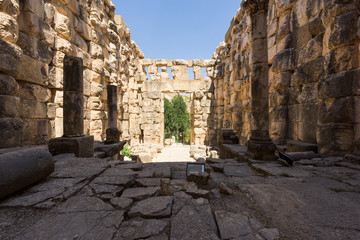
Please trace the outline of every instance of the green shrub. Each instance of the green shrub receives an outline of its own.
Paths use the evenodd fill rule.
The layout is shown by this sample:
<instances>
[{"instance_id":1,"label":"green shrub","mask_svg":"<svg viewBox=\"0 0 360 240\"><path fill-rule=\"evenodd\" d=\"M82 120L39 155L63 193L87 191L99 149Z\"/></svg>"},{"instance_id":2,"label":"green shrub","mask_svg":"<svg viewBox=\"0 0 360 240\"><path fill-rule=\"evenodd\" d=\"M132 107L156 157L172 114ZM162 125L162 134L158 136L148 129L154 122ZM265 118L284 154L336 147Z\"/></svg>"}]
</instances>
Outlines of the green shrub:
<instances>
[{"instance_id":1,"label":"green shrub","mask_svg":"<svg viewBox=\"0 0 360 240\"><path fill-rule=\"evenodd\" d=\"M131 153L130 148L126 145L125 144L123 148L120 153L120 154L127 157L131 157Z\"/></svg>"}]
</instances>

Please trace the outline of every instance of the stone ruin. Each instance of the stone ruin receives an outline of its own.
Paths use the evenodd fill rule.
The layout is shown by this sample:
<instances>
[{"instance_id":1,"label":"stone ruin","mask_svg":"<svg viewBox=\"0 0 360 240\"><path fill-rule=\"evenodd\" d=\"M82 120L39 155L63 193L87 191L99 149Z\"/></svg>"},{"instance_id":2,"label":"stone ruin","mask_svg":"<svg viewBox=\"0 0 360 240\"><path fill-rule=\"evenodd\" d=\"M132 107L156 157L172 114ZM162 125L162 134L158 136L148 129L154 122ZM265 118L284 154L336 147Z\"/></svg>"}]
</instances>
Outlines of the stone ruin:
<instances>
[{"instance_id":1,"label":"stone ruin","mask_svg":"<svg viewBox=\"0 0 360 240\"><path fill-rule=\"evenodd\" d=\"M115 7L110 0L0 0L0 198L8 197L0 203L0 229L10 236L18 236L16 224L4 221L12 211L41 219L35 224L31 221L19 222L26 229L19 239L49 238L120 239L198 239L202 237L216 239L279 239L279 232L256 221L253 216L264 215L263 221L280 229L282 236L303 239L353 236L359 240L359 207L358 200L360 149L360 78L359 74L360 4L359 0L243 0L225 36L225 41L218 46L211 59L174 60L147 59L131 37L130 31L120 16L115 15ZM185 175L186 163L149 163L164 146L164 97L170 98L179 93L190 94L191 155L205 165L205 173L190 177ZM130 145L137 161L127 163L118 161L118 154L126 142ZM276 152L284 152L296 163L294 168L286 167L289 163L277 161ZM256 202L258 208L248 207L248 211L259 209L264 212L238 213L249 202ZM48 214L33 209L52 209ZM299 231L300 224L309 232ZM188 78L193 71L194 79Z\"/></svg>"},{"instance_id":2,"label":"stone ruin","mask_svg":"<svg viewBox=\"0 0 360 240\"><path fill-rule=\"evenodd\" d=\"M287 145L316 145L319 153L341 155L352 154L356 149L359 136L358 97L358 5L351 1L344 5L321 1L261 1L245 0L233 20L223 42L209 60L147 60L131 37L130 31L120 16L114 14L114 5L109 1L68 1L62 2L38 0L28 1L6 0L1 3L1 54L0 135L0 147L5 148L47 143L49 139L63 137L66 126L63 117L66 89L63 80L65 55L81 58L83 67L83 133L94 136L95 141L105 141L107 129L117 128L122 133L120 139L141 150L144 145L153 156L163 148L163 97L170 94L183 93L191 94L191 135L192 153L202 157L208 156L211 149L220 149L219 143L221 130L232 129L243 145L248 145L247 157L273 160L276 145L286 149ZM108 107L107 86L114 86L113 91L117 96L117 102ZM194 80L188 79L188 68L193 68ZM109 122L108 118L117 115L117 123ZM201 68L206 68L207 76L201 76ZM169 79L169 71L173 74L173 79Z\"/></svg>"}]
</instances>

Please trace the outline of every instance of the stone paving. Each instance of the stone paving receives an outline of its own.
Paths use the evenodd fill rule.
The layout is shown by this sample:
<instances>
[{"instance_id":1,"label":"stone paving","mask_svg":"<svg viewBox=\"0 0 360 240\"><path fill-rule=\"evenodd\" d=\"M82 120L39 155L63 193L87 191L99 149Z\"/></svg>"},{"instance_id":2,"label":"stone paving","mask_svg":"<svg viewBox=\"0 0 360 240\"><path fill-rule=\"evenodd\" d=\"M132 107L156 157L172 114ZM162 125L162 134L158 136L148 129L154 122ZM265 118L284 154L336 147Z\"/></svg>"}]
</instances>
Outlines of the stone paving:
<instances>
[{"instance_id":1,"label":"stone paving","mask_svg":"<svg viewBox=\"0 0 360 240\"><path fill-rule=\"evenodd\" d=\"M190 182L186 180L186 163L143 163L113 161L109 159L87 158L76 158L71 154L55 156L55 170L49 178L22 191L0 202L0 239L165 239L269 239L360 239L360 166L345 162L340 158L326 158L312 161L300 160L292 167L287 167L278 162L267 162L240 163L232 159L206 159L206 173L202 176L206 180Z\"/></svg>"}]
</instances>

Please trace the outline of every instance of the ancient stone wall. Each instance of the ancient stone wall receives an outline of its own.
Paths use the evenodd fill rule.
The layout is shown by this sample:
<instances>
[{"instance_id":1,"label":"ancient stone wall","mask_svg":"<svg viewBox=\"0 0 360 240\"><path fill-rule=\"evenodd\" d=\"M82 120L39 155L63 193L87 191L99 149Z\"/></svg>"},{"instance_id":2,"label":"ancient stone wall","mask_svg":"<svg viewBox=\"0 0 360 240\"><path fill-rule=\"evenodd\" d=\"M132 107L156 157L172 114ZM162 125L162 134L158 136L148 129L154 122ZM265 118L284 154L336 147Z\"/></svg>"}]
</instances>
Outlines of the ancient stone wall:
<instances>
[{"instance_id":1,"label":"ancient stone wall","mask_svg":"<svg viewBox=\"0 0 360 240\"><path fill-rule=\"evenodd\" d=\"M359 74L359 1L297 0L288 1L280 0L248 0L243 2L241 7L232 21L224 42L218 47L214 56L216 63L213 80L215 87L213 101L210 132L212 143L216 144L216 132L223 128L233 128L243 145L253 135L255 129L266 132L267 127L272 140L282 144L289 139L317 144L321 153L341 154L353 151L353 140L359 138ZM267 123L253 123L261 119L268 119ZM263 108L264 114L256 109L259 105ZM265 77L264 72L268 72Z\"/></svg>"},{"instance_id":2,"label":"ancient stone wall","mask_svg":"<svg viewBox=\"0 0 360 240\"><path fill-rule=\"evenodd\" d=\"M49 138L62 136L63 114L63 60L65 54L79 57L83 59L84 71L84 132L95 136L96 140L104 140L107 121L106 86L110 84L118 86L119 117L122 121L118 128L123 131L123 139L139 138L141 133L138 124L133 125L137 118L132 114L139 111L138 84L142 81L134 76L143 70L138 68L139 62L143 55L138 46L131 39L129 30L126 26L121 17L114 14L115 6L108 0L70 0L66 1L44 0L5 0L0 2L0 140L0 147L7 147L43 143Z\"/></svg>"},{"instance_id":3,"label":"ancient stone wall","mask_svg":"<svg viewBox=\"0 0 360 240\"><path fill-rule=\"evenodd\" d=\"M190 105L191 145L207 145L207 119L210 112L211 96L211 79L207 76L212 73L214 60L171 60L159 59L155 60L149 59L144 59L140 61L142 70L136 77L142 80L141 94L137 97L141 99L139 116L139 120L133 125L140 124L141 132L141 137L139 141L135 140L132 146L140 144L147 145L151 148L161 149L163 147L164 139L164 97L172 98L179 93L185 93L190 95ZM205 68L208 75L202 77L201 68ZM188 71L193 71L194 75L194 79L190 79ZM145 72L149 73L149 80L144 73ZM172 78L170 76L169 72L171 72Z\"/></svg>"}]
</instances>

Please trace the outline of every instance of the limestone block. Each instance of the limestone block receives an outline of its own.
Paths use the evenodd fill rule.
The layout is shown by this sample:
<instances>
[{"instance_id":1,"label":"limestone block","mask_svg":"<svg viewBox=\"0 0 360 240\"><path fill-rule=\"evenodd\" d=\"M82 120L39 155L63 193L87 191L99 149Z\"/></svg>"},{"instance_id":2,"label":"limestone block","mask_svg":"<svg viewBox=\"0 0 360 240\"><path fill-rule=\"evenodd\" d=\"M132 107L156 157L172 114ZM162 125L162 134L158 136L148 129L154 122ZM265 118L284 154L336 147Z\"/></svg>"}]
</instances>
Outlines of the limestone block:
<instances>
[{"instance_id":1,"label":"limestone block","mask_svg":"<svg viewBox=\"0 0 360 240\"><path fill-rule=\"evenodd\" d=\"M317 141L320 153L331 154L336 154L338 155L342 153L348 153L352 152L352 146L353 136L354 132L352 124L331 123L329 124L318 124L317 131Z\"/></svg>"},{"instance_id":2,"label":"limestone block","mask_svg":"<svg viewBox=\"0 0 360 240\"><path fill-rule=\"evenodd\" d=\"M46 23L48 24L52 24L54 20L54 17L56 13L55 7L50 3L45 3L44 6L44 18Z\"/></svg>"},{"instance_id":3,"label":"limestone block","mask_svg":"<svg viewBox=\"0 0 360 240\"><path fill-rule=\"evenodd\" d=\"M284 37L290 33L290 10L288 10L282 14L279 18L279 27L276 36L276 40L277 42L284 38Z\"/></svg>"},{"instance_id":4,"label":"limestone block","mask_svg":"<svg viewBox=\"0 0 360 240\"><path fill-rule=\"evenodd\" d=\"M59 67L57 67L51 66L49 72L49 87L52 88L62 89L63 87L63 69Z\"/></svg>"},{"instance_id":5,"label":"limestone block","mask_svg":"<svg viewBox=\"0 0 360 240\"><path fill-rule=\"evenodd\" d=\"M38 17L43 18L44 18L45 14L44 7L44 1L42 0L21 0L20 3L21 11L28 11L33 13L37 15Z\"/></svg>"},{"instance_id":6,"label":"limestone block","mask_svg":"<svg viewBox=\"0 0 360 240\"><path fill-rule=\"evenodd\" d=\"M356 41L357 37L357 26L358 12L354 11L336 17L331 25L331 33L329 39L329 48L332 49L341 45L352 43L352 42Z\"/></svg>"},{"instance_id":7,"label":"limestone block","mask_svg":"<svg viewBox=\"0 0 360 240\"><path fill-rule=\"evenodd\" d=\"M322 98L336 98L350 96L352 95L354 91L353 88L353 84L357 84L357 82L359 78L359 72L356 70L351 71L343 72L331 75L326 79L320 82L319 89L319 97Z\"/></svg>"},{"instance_id":8,"label":"limestone block","mask_svg":"<svg viewBox=\"0 0 360 240\"><path fill-rule=\"evenodd\" d=\"M4 74L0 74L0 95L16 95L19 89L19 85L16 80L12 77Z\"/></svg>"},{"instance_id":9,"label":"limestone block","mask_svg":"<svg viewBox=\"0 0 360 240\"><path fill-rule=\"evenodd\" d=\"M91 83L100 83L101 81L101 75L91 70L87 69L85 69L84 72L84 81L87 81Z\"/></svg>"},{"instance_id":10,"label":"limestone block","mask_svg":"<svg viewBox=\"0 0 360 240\"><path fill-rule=\"evenodd\" d=\"M0 95L0 110L1 108L0 114L0 118L17 118L19 115L20 104L20 100L18 97L6 95Z\"/></svg>"},{"instance_id":11,"label":"limestone block","mask_svg":"<svg viewBox=\"0 0 360 240\"><path fill-rule=\"evenodd\" d=\"M73 55L74 50L72 44L68 41L67 40L57 36L55 38L55 49L64 53L71 55Z\"/></svg>"},{"instance_id":12,"label":"limestone block","mask_svg":"<svg viewBox=\"0 0 360 240\"><path fill-rule=\"evenodd\" d=\"M59 106L62 107L63 105L63 91L56 91L55 96L54 102Z\"/></svg>"},{"instance_id":13,"label":"limestone block","mask_svg":"<svg viewBox=\"0 0 360 240\"><path fill-rule=\"evenodd\" d=\"M73 42L74 44L84 51L88 52L86 51L88 51L88 46L86 42L79 34L75 33L74 32Z\"/></svg>"},{"instance_id":14,"label":"limestone block","mask_svg":"<svg viewBox=\"0 0 360 240\"><path fill-rule=\"evenodd\" d=\"M297 0L275 0L275 2L278 12L281 13L286 10L292 8L292 7L296 1Z\"/></svg>"},{"instance_id":15,"label":"limestone block","mask_svg":"<svg viewBox=\"0 0 360 240\"><path fill-rule=\"evenodd\" d=\"M321 19L322 13L319 13L309 21L309 29L312 36L316 36L325 32L325 27Z\"/></svg>"},{"instance_id":16,"label":"limestone block","mask_svg":"<svg viewBox=\"0 0 360 240\"><path fill-rule=\"evenodd\" d=\"M29 99L21 98L20 105L20 113L21 117L26 118L30 118L45 119L47 115L47 104L45 103L37 102L39 101Z\"/></svg>"},{"instance_id":17,"label":"limestone block","mask_svg":"<svg viewBox=\"0 0 360 240\"><path fill-rule=\"evenodd\" d=\"M270 122L270 127L269 131L270 137L274 140L287 138L288 127L288 123L286 122Z\"/></svg>"},{"instance_id":18,"label":"limestone block","mask_svg":"<svg viewBox=\"0 0 360 240\"><path fill-rule=\"evenodd\" d=\"M30 12L26 11L22 11L18 18L19 28L20 31L25 33L30 36L34 37L41 40L43 42L50 47L54 47L55 41L56 33L43 19L36 15Z\"/></svg>"},{"instance_id":19,"label":"limestone block","mask_svg":"<svg viewBox=\"0 0 360 240\"><path fill-rule=\"evenodd\" d=\"M293 11L293 16L295 17L296 21L300 28L301 27L308 23L308 2L311 2L311 0L298 0L294 6Z\"/></svg>"},{"instance_id":20,"label":"limestone block","mask_svg":"<svg viewBox=\"0 0 360 240\"><path fill-rule=\"evenodd\" d=\"M300 95L298 97L298 102L301 103L317 102L319 97L318 92L318 83L317 82L305 84L302 86L302 90Z\"/></svg>"},{"instance_id":21,"label":"limestone block","mask_svg":"<svg viewBox=\"0 0 360 240\"><path fill-rule=\"evenodd\" d=\"M331 73L335 73L354 69L358 67L359 65L359 60L357 52L357 46L342 46L344 47L339 47L330 52L326 57L327 62L328 64L329 72Z\"/></svg>"},{"instance_id":22,"label":"limestone block","mask_svg":"<svg viewBox=\"0 0 360 240\"><path fill-rule=\"evenodd\" d=\"M273 71L277 72L284 71L289 71L294 70L295 66L294 67L295 55L295 50L293 49L286 49L277 53L273 60Z\"/></svg>"},{"instance_id":23,"label":"limestone block","mask_svg":"<svg viewBox=\"0 0 360 240\"><path fill-rule=\"evenodd\" d=\"M101 46L93 42L90 42L90 53L91 57L95 58L99 58L103 57L103 50Z\"/></svg>"},{"instance_id":24,"label":"limestone block","mask_svg":"<svg viewBox=\"0 0 360 240\"><path fill-rule=\"evenodd\" d=\"M23 120L18 118L0 118L0 144L3 148L7 148L17 146L21 144L20 140L22 136L23 126Z\"/></svg>"},{"instance_id":25,"label":"limestone block","mask_svg":"<svg viewBox=\"0 0 360 240\"><path fill-rule=\"evenodd\" d=\"M18 38L18 24L16 20L12 17L11 16L4 13L0 12L0 37L1 39L11 43L16 43L16 42Z\"/></svg>"},{"instance_id":26,"label":"limestone block","mask_svg":"<svg viewBox=\"0 0 360 240\"><path fill-rule=\"evenodd\" d=\"M102 95L104 91L104 88L102 84L95 82L91 82L91 96L96 96L98 97Z\"/></svg>"},{"instance_id":27,"label":"limestone block","mask_svg":"<svg viewBox=\"0 0 360 240\"><path fill-rule=\"evenodd\" d=\"M21 63L22 51L19 47L14 44L9 43L0 39L0 63L1 61L0 67L0 71L11 75L16 75L20 66Z\"/></svg>"},{"instance_id":28,"label":"limestone block","mask_svg":"<svg viewBox=\"0 0 360 240\"><path fill-rule=\"evenodd\" d=\"M54 119L56 116L56 105L53 103L47 103L47 118L50 119Z\"/></svg>"},{"instance_id":29,"label":"limestone block","mask_svg":"<svg viewBox=\"0 0 360 240\"><path fill-rule=\"evenodd\" d=\"M6 13L14 18L15 18L19 15L20 9L19 5L19 1L15 0L4 0L0 1L0 12L2 12Z\"/></svg>"},{"instance_id":30,"label":"limestone block","mask_svg":"<svg viewBox=\"0 0 360 240\"><path fill-rule=\"evenodd\" d=\"M103 111L96 111L92 110L91 113L91 120L101 120L105 118L105 115Z\"/></svg>"},{"instance_id":31,"label":"limestone block","mask_svg":"<svg viewBox=\"0 0 360 240\"><path fill-rule=\"evenodd\" d=\"M301 50L300 50L299 54L298 61L300 64L304 63L309 62L318 58L322 56L323 46L323 35L318 35L318 36L308 42L306 46Z\"/></svg>"},{"instance_id":32,"label":"limestone block","mask_svg":"<svg viewBox=\"0 0 360 240\"><path fill-rule=\"evenodd\" d=\"M354 122L354 101L353 97L346 97L344 98L330 99L326 99L322 101L321 100L319 111L319 122L322 123L349 123L349 124Z\"/></svg>"},{"instance_id":33,"label":"limestone block","mask_svg":"<svg viewBox=\"0 0 360 240\"><path fill-rule=\"evenodd\" d=\"M302 65L297 68L292 76L291 82L291 86L302 85L306 83L315 82L320 81L318 80L326 75L326 70L325 65L326 67L325 59L322 57L313 61L306 63Z\"/></svg>"},{"instance_id":34,"label":"limestone block","mask_svg":"<svg viewBox=\"0 0 360 240\"><path fill-rule=\"evenodd\" d=\"M103 72L104 66L104 61L101 59L96 59L92 61L92 70L96 72L101 74Z\"/></svg>"},{"instance_id":35,"label":"limestone block","mask_svg":"<svg viewBox=\"0 0 360 240\"><path fill-rule=\"evenodd\" d=\"M40 41L31 37L28 35L24 33L20 32L17 44L22 49L24 54L33 58L44 62L45 63L49 64L53 57L52 49Z\"/></svg>"},{"instance_id":36,"label":"limestone block","mask_svg":"<svg viewBox=\"0 0 360 240\"><path fill-rule=\"evenodd\" d=\"M150 74L154 74L158 73L158 70L156 65L153 64L149 66L148 74L149 73Z\"/></svg>"},{"instance_id":37,"label":"limestone block","mask_svg":"<svg viewBox=\"0 0 360 240\"><path fill-rule=\"evenodd\" d=\"M47 88L35 84L31 84L26 83L22 84L20 86L19 96L22 98L36 99L38 102L46 102L50 100L51 94L50 90Z\"/></svg>"}]
</instances>

